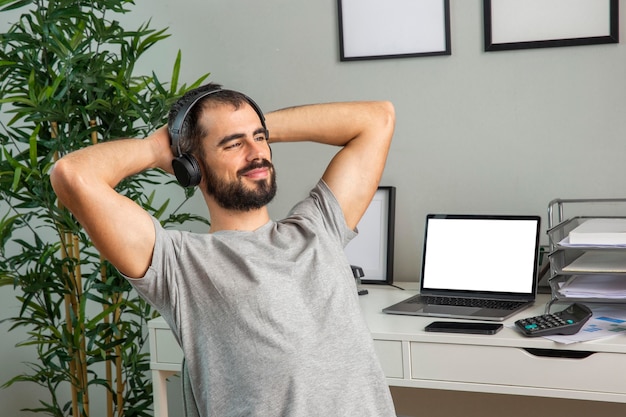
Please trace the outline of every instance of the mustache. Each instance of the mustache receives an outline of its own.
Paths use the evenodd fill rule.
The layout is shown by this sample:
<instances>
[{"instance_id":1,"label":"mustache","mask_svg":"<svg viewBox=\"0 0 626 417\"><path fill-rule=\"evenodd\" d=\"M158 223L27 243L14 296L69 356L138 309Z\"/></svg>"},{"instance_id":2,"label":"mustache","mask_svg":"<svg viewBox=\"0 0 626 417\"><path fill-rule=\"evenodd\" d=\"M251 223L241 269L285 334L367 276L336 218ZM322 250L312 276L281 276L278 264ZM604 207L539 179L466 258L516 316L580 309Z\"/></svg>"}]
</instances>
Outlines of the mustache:
<instances>
[{"instance_id":1,"label":"mustache","mask_svg":"<svg viewBox=\"0 0 626 417\"><path fill-rule=\"evenodd\" d=\"M244 175L250 171L260 168L269 168L273 170L273 164L269 161L265 159L259 161L258 160L252 162L247 166L238 171L237 173L239 176Z\"/></svg>"}]
</instances>

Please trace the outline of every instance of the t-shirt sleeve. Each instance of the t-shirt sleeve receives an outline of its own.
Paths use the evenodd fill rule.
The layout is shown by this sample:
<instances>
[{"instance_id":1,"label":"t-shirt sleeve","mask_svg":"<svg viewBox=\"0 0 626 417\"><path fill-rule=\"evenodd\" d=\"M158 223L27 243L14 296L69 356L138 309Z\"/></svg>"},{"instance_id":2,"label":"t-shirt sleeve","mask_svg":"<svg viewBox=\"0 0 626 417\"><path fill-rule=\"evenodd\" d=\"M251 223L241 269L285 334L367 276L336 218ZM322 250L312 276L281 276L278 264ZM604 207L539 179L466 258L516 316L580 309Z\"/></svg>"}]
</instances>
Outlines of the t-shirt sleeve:
<instances>
[{"instance_id":1,"label":"t-shirt sleeve","mask_svg":"<svg viewBox=\"0 0 626 417\"><path fill-rule=\"evenodd\" d=\"M317 184L311 191L309 197L302 202L296 205L291 212L289 217L294 216L302 218L306 218L313 222L321 222L323 229L336 238L344 248L357 235L357 231L349 228L345 220L345 217L339 203L329 187L321 178Z\"/></svg>"},{"instance_id":2,"label":"t-shirt sleeve","mask_svg":"<svg viewBox=\"0 0 626 417\"><path fill-rule=\"evenodd\" d=\"M176 256L170 255L178 253L176 249L180 248L181 234L176 231L165 231L157 219L152 218L155 229L155 244L151 264L143 277L134 279L135 278L126 277L131 284L141 296L163 315L166 320L171 323L169 319L175 319L176 314L173 310L177 304L176 299L177 298L176 287L173 282L176 276Z\"/></svg>"}]
</instances>

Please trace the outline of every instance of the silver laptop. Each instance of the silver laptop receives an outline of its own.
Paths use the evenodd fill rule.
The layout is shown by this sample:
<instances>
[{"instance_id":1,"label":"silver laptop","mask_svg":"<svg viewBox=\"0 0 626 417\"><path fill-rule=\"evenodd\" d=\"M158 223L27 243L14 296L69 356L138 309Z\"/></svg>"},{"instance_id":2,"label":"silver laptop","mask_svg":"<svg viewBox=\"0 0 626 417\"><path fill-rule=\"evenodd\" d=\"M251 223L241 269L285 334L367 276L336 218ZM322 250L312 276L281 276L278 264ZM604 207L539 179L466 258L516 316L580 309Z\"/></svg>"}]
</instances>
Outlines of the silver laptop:
<instances>
[{"instance_id":1,"label":"silver laptop","mask_svg":"<svg viewBox=\"0 0 626 417\"><path fill-rule=\"evenodd\" d=\"M536 295L540 224L540 216L428 214L426 220L420 286L420 293L382 310L386 313L395 314L501 321L532 305Z\"/></svg>"}]
</instances>

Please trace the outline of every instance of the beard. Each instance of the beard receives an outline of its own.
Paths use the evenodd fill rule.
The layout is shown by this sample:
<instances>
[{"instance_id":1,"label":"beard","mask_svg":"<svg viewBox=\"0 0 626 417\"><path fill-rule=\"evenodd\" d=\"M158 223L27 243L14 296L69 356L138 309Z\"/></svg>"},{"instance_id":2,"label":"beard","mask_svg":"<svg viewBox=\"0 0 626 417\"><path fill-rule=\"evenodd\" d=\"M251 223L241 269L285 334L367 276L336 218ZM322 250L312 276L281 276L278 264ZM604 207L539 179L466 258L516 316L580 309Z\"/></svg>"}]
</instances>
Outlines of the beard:
<instances>
[{"instance_id":1,"label":"beard","mask_svg":"<svg viewBox=\"0 0 626 417\"><path fill-rule=\"evenodd\" d=\"M205 164L206 181L206 192L214 198L219 206L225 209L237 211L250 211L258 209L268 204L274 197L277 190L276 177L273 164L267 160L263 159L262 161L256 161L237 172L237 180L229 182L218 177L215 171ZM269 177L263 180L255 181L251 189L243 181L243 175L252 170L265 167L269 168Z\"/></svg>"}]
</instances>

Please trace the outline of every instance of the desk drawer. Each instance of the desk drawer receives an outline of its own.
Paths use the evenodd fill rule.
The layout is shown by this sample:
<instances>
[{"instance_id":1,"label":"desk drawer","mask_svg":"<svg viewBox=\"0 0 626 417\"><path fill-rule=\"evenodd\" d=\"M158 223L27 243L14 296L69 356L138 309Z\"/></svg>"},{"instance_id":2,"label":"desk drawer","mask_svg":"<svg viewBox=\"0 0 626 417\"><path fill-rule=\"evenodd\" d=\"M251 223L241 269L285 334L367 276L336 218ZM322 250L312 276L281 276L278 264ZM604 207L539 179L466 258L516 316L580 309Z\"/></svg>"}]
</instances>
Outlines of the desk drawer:
<instances>
[{"instance_id":1,"label":"desk drawer","mask_svg":"<svg viewBox=\"0 0 626 417\"><path fill-rule=\"evenodd\" d=\"M626 394L626 378L623 371L626 367L626 355L613 353L594 353L585 358L575 359L571 358L538 356L521 348L489 346L459 345L436 343L413 343L411 345L411 379L504 385L615 393Z\"/></svg>"},{"instance_id":2,"label":"desk drawer","mask_svg":"<svg viewBox=\"0 0 626 417\"><path fill-rule=\"evenodd\" d=\"M401 341L379 340L374 339L374 346L381 364L384 373L387 378L404 378L404 371L403 358L402 343Z\"/></svg>"}]
</instances>

